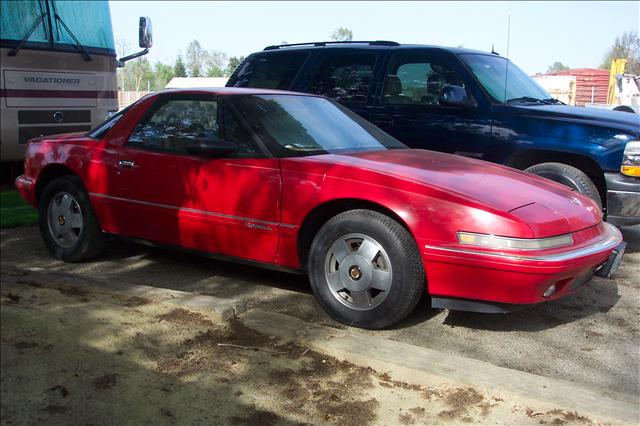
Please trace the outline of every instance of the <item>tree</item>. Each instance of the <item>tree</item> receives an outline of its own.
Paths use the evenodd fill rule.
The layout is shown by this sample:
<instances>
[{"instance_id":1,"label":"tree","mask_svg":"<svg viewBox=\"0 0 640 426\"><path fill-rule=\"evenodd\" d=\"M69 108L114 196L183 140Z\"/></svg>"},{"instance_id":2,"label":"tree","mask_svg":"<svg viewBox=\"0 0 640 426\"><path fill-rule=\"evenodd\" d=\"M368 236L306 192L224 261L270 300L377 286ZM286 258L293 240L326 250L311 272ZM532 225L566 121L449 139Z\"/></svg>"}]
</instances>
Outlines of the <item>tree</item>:
<instances>
[{"instance_id":1,"label":"tree","mask_svg":"<svg viewBox=\"0 0 640 426\"><path fill-rule=\"evenodd\" d=\"M570 69L570 67L565 65L562 63L558 61L557 61L547 68L547 73L566 70Z\"/></svg>"},{"instance_id":2,"label":"tree","mask_svg":"<svg viewBox=\"0 0 640 426\"><path fill-rule=\"evenodd\" d=\"M189 77L201 77L203 72L204 65L207 54L206 50L203 49L200 44L197 40L192 40L188 45L186 51L186 66Z\"/></svg>"},{"instance_id":3,"label":"tree","mask_svg":"<svg viewBox=\"0 0 640 426\"><path fill-rule=\"evenodd\" d=\"M173 73L175 77L185 77L187 76L186 72L186 68L181 55L178 55L173 68Z\"/></svg>"},{"instance_id":4,"label":"tree","mask_svg":"<svg viewBox=\"0 0 640 426\"><path fill-rule=\"evenodd\" d=\"M331 39L337 41L349 41L353 40L353 34L351 30L347 28L342 27L338 27L330 36Z\"/></svg>"},{"instance_id":5,"label":"tree","mask_svg":"<svg viewBox=\"0 0 640 426\"><path fill-rule=\"evenodd\" d=\"M226 68L224 74L225 77L230 77L238 66L245 60L244 56L240 56L239 58L234 56L232 56L229 60Z\"/></svg>"},{"instance_id":6,"label":"tree","mask_svg":"<svg viewBox=\"0 0 640 426\"><path fill-rule=\"evenodd\" d=\"M123 90L133 90L137 91L146 90L152 80L154 80L154 75L147 57L141 57L127 63L123 70L123 75L125 76L123 86Z\"/></svg>"},{"instance_id":7,"label":"tree","mask_svg":"<svg viewBox=\"0 0 640 426\"><path fill-rule=\"evenodd\" d=\"M129 50L129 43L126 39L122 38L120 38L116 40L116 46L118 58L121 58L127 55L127 53Z\"/></svg>"},{"instance_id":8,"label":"tree","mask_svg":"<svg viewBox=\"0 0 640 426\"><path fill-rule=\"evenodd\" d=\"M206 69L206 77L224 77L224 69L227 63L228 59L227 55L225 53L215 50L209 50L205 52L204 59L204 65Z\"/></svg>"},{"instance_id":9,"label":"tree","mask_svg":"<svg viewBox=\"0 0 640 426\"><path fill-rule=\"evenodd\" d=\"M632 31L625 32L621 35L617 36L613 45L606 54L603 62L600 68L606 69L610 69L612 60L617 59L626 59L627 61L625 68L625 72L631 74L640 75L640 38L636 30L630 30Z\"/></svg>"},{"instance_id":10,"label":"tree","mask_svg":"<svg viewBox=\"0 0 640 426\"><path fill-rule=\"evenodd\" d=\"M160 62L156 62L154 69L154 80L152 86L153 90L159 90L165 88L168 83L174 76L174 68L170 65L164 64Z\"/></svg>"}]
</instances>

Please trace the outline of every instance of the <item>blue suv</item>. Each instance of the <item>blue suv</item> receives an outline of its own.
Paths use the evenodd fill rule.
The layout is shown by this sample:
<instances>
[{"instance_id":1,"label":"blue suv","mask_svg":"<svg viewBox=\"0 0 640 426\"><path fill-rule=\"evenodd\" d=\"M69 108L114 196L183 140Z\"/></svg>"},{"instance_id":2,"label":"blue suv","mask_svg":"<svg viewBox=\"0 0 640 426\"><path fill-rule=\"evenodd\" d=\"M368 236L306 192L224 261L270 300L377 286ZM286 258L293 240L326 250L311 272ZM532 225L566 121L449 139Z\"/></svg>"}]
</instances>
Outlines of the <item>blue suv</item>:
<instances>
[{"instance_id":1,"label":"blue suv","mask_svg":"<svg viewBox=\"0 0 640 426\"><path fill-rule=\"evenodd\" d=\"M592 198L602 206L608 221L619 226L640 224L640 116L632 113L567 106L552 98L512 62L496 54L466 49L419 45L403 45L388 41L365 42L321 42L270 46L247 57L230 78L226 86L282 89L320 94L336 100L411 147L453 153L511 166L563 183Z\"/></svg>"}]
</instances>

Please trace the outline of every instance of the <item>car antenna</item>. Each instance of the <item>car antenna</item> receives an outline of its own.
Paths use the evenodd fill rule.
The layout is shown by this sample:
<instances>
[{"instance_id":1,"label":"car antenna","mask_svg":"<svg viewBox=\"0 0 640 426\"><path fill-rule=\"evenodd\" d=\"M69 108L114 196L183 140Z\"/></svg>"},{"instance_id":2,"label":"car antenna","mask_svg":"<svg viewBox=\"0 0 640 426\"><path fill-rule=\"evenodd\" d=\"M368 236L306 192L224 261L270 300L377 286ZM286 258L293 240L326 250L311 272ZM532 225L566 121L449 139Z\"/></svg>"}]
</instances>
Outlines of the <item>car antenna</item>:
<instances>
[{"instance_id":1,"label":"car antenna","mask_svg":"<svg viewBox=\"0 0 640 426\"><path fill-rule=\"evenodd\" d=\"M505 79L504 92L504 101L506 104L507 98L507 82L508 78L509 60L510 37L510 13L508 16L508 25L507 40L506 61Z\"/></svg>"},{"instance_id":2,"label":"car antenna","mask_svg":"<svg viewBox=\"0 0 640 426\"><path fill-rule=\"evenodd\" d=\"M497 55L499 55L499 53L494 50L494 45L492 42L492 48L491 53Z\"/></svg>"}]
</instances>

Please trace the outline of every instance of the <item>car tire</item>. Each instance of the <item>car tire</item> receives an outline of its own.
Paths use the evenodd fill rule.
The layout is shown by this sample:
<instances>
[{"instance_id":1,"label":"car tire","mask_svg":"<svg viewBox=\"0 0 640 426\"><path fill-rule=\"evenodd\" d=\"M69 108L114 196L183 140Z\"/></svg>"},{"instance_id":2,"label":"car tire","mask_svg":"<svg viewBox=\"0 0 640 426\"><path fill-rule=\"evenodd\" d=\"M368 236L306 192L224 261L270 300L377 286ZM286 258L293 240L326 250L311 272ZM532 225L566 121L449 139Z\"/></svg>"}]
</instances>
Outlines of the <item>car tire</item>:
<instances>
[{"instance_id":1,"label":"car tire","mask_svg":"<svg viewBox=\"0 0 640 426\"><path fill-rule=\"evenodd\" d=\"M554 181L565 185L590 198L597 203L598 207L602 208L602 201L598 189L591 179L582 171L566 164L549 162L538 164L528 168L525 171Z\"/></svg>"},{"instance_id":2,"label":"car tire","mask_svg":"<svg viewBox=\"0 0 640 426\"><path fill-rule=\"evenodd\" d=\"M51 181L43 190L39 203L39 224L41 235L47 247L55 257L68 262L79 262L91 259L101 254L105 246L105 239L86 192L79 178L75 176L64 176Z\"/></svg>"},{"instance_id":3,"label":"car tire","mask_svg":"<svg viewBox=\"0 0 640 426\"><path fill-rule=\"evenodd\" d=\"M308 264L311 287L318 302L331 317L346 325L369 329L378 329L388 327L400 321L412 312L426 291L424 270L416 242L405 228L390 217L374 211L357 209L344 212L333 217L322 226L313 240L310 251Z\"/></svg>"}]
</instances>

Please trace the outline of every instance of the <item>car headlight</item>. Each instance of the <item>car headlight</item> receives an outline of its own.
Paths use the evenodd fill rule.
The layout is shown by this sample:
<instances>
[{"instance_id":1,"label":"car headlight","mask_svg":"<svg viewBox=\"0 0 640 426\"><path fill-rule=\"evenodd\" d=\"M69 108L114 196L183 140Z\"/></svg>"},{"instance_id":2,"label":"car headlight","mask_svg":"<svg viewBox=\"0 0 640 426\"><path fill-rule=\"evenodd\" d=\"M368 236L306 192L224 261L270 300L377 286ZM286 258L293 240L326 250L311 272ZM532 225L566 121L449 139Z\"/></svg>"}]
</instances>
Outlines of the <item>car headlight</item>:
<instances>
[{"instance_id":1,"label":"car headlight","mask_svg":"<svg viewBox=\"0 0 640 426\"><path fill-rule=\"evenodd\" d=\"M496 236L488 234L483 234L463 232L458 232L457 236L459 243L469 245L481 246L499 249L532 250L550 249L572 245L573 241L572 236L568 234L546 238L534 239L527 239Z\"/></svg>"},{"instance_id":2,"label":"car headlight","mask_svg":"<svg viewBox=\"0 0 640 426\"><path fill-rule=\"evenodd\" d=\"M623 156L620 172L625 175L630 176L636 177L640 177L640 141L631 141L626 144Z\"/></svg>"}]
</instances>

